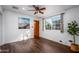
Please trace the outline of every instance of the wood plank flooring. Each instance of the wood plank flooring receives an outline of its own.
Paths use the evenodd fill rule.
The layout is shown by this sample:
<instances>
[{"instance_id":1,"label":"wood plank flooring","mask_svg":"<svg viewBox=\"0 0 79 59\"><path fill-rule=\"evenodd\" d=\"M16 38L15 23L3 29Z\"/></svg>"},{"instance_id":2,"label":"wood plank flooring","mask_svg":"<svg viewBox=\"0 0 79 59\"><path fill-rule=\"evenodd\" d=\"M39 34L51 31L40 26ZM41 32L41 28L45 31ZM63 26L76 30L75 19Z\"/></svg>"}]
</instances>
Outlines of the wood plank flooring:
<instances>
[{"instance_id":1,"label":"wood plank flooring","mask_svg":"<svg viewBox=\"0 0 79 59\"><path fill-rule=\"evenodd\" d=\"M55 42L42 38L38 38L40 39L30 39L16 42L6 44L0 47L2 50L2 54L4 51L4 53L8 52L6 53L71 53L72 52L69 47Z\"/></svg>"}]
</instances>

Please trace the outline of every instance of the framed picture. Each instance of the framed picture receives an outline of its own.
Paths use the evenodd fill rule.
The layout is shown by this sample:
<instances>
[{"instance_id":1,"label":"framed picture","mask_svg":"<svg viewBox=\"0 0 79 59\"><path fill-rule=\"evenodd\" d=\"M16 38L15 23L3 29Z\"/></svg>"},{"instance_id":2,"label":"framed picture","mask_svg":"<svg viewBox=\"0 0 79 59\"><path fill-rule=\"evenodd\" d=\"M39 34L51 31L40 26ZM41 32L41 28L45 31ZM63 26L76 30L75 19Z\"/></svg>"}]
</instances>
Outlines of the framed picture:
<instances>
[{"instance_id":1,"label":"framed picture","mask_svg":"<svg viewBox=\"0 0 79 59\"><path fill-rule=\"evenodd\" d=\"M21 29L30 29L30 18L24 17L19 17L18 22L18 28Z\"/></svg>"}]
</instances>

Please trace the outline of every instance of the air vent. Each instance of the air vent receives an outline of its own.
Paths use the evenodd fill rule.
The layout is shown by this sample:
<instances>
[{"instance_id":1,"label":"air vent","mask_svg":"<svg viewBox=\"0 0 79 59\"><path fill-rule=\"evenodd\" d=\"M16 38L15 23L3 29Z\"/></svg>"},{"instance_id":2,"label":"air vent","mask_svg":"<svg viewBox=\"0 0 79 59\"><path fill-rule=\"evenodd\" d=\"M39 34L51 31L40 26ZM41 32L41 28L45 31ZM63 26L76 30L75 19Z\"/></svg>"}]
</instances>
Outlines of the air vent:
<instances>
[{"instance_id":1,"label":"air vent","mask_svg":"<svg viewBox=\"0 0 79 59\"><path fill-rule=\"evenodd\" d=\"M14 9L20 9L18 7L14 6L11 7Z\"/></svg>"}]
</instances>

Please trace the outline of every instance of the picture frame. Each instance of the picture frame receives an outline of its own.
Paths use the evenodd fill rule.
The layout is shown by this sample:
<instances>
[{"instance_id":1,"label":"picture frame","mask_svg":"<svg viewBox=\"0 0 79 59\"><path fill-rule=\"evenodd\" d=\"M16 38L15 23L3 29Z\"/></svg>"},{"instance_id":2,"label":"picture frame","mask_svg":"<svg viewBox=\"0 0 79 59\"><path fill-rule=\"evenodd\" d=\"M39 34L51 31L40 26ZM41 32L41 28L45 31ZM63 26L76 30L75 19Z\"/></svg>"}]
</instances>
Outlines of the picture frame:
<instances>
[{"instance_id":1,"label":"picture frame","mask_svg":"<svg viewBox=\"0 0 79 59\"><path fill-rule=\"evenodd\" d=\"M30 29L30 18L28 17L18 17L18 29Z\"/></svg>"}]
</instances>

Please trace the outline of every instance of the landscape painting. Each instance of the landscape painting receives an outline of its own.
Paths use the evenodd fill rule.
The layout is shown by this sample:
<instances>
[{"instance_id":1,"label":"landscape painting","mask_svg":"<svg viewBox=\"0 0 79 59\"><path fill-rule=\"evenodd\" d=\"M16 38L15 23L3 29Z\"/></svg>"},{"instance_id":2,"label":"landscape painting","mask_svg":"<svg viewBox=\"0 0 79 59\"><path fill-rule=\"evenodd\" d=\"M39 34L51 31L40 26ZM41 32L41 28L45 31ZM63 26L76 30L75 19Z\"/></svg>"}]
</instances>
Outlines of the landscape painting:
<instances>
[{"instance_id":1,"label":"landscape painting","mask_svg":"<svg viewBox=\"0 0 79 59\"><path fill-rule=\"evenodd\" d=\"M30 29L30 18L23 17L19 17L18 28L21 29Z\"/></svg>"}]
</instances>

